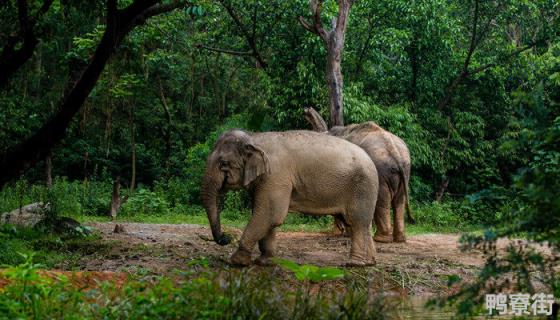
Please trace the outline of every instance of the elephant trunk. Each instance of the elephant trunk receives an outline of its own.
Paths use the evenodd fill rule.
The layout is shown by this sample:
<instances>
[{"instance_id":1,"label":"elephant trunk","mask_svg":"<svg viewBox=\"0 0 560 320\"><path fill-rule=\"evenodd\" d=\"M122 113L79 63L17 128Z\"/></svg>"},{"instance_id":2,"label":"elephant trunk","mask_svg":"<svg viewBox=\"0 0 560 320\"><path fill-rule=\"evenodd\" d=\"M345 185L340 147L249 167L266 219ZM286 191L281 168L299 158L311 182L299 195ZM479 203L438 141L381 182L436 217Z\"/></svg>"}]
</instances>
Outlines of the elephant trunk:
<instances>
[{"instance_id":1,"label":"elephant trunk","mask_svg":"<svg viewBox=\"0 0 560 320\"><path fill-rule=\"evenodd\" d=\"M210 224L213 237L216 243L220 245L228 245L231 241L230 237L222 233L220 221L220 213L218 209L218 200L224 178L224 174L217 167L217 165L209 161L206 169L206 173L204 177L201 192L203 202Z\"/></svg>"}]
</instances>

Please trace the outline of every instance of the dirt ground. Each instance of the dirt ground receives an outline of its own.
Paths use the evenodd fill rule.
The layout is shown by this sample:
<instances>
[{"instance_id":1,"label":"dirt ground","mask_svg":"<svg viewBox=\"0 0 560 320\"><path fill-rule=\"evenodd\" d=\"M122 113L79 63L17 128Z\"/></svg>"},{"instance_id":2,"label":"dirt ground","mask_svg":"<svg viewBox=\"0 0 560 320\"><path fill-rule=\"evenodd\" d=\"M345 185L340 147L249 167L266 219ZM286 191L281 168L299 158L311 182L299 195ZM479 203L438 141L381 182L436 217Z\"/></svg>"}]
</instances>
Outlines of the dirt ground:
<instances>
[{"instance_id":1,"label":"dirt ground","mask_svg":"<svg viewBox=\"0 0 560 320\"><path fill-rule=\"evenodd\" d=\"M89 223L93 228L100 231L103 238L111 243L107 252L87 256L78 261L78 266L81 270L100 271L118 271L145 272L157 274L166 274L178 269L187 269L190 261L205 258L211 268L222 269L229 266L228 259L237 247L235 242L227 246L219 246L211 240L210 228L204 226L194 225L118 223L125 228L123 233L114 233L115 223ZM377 243L376 267L349 269L350 272L363 277L366 272L373 273L378 282L384 289L402 294L429 296L447 291L447 276L454 274L466 280L471 279L483 263L482 256L477 253L464 253L459 250L458 243L459 235L443 234L423 234L409 237L406 243L383 244ZM350 250L350 239L326 233L278 232L277 257L292 260L302 264L311 264L319 266L344 266ZM231 228L223 228L230 234L239 237L242 230ZM258 257L258 251L255 247L254 257ZM279 268L273 266L260 268Z\"/></svg>"}]
</instances>

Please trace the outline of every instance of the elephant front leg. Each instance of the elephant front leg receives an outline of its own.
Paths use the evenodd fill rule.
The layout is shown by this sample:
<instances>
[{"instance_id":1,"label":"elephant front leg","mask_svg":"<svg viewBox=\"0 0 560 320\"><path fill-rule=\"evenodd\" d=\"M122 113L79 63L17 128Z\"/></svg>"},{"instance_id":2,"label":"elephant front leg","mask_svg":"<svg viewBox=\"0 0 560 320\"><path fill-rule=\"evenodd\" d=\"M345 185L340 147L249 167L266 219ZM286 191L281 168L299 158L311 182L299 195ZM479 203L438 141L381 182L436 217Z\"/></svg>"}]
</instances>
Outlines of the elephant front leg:
<instances>
[{"instance_id":1,"label":"elephant front leg","mask_svg":"<svg viewBox=\"0 0 560 320\"><path fill-rule=\"evenodd\" d=\"M261 254L255 261L256 264L261 265L270 265L270 258L274 256L274 253L276 249L276 238L275 240L276 231L274 227L265 237L258 242Z\"/></svg>"},{"instance_id":2,"label":"elephant front leg","mask_svg":"<svg viewBox=\"0 0 560 320\"><path fill-rule=\"evenodd\" d=\"M251 264L251 253L257 241L259 242L259 247L266 258L272 256L274 249L274 245L275 233L274 228L282 224L288 212L289 202L289 190L284 194L281 192L274 193L274 198L269 195L264 188L259 190L270 197L263 197L255 195L253 214L250 221L246 227L240 240L238 250L232 255L231 260L232 264L237 265L246 266Z\"/></svg>"},{"instance_id":3,"label":"elephant front leg","mask_svg":"<svg viewBox=\"0 0 560 320\"><path fill-rule=\"evenodd\" d=\"M243 266L247 266L251 264L251 254L256 242L264 238L271 231L271 226L262 219L260 219L255 215L253 215L249 223L246 227L241 237L237 251L231 256L231 263L234 265Z\"/></svg>"}]
</instances>

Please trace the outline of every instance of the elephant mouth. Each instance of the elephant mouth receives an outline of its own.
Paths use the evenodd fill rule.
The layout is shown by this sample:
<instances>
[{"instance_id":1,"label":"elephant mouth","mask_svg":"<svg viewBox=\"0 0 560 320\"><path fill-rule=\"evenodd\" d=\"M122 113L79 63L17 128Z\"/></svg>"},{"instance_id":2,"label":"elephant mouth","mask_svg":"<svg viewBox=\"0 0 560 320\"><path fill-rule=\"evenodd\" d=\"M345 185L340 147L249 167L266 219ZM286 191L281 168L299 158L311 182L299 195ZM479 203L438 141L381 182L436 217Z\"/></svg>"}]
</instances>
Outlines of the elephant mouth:
<instances>
[{"instance_id":1,"label":"elephant mouth","mask_svg":"<svg viewBox=\"0 0 560 320\"><path fill-rule=\"evenodd\" d=\"M224 173L224 177L221 188L224 189L229 189L239 187L239 182L234 179L230 171L223 171Z\"/></svg>"}]
</instances>

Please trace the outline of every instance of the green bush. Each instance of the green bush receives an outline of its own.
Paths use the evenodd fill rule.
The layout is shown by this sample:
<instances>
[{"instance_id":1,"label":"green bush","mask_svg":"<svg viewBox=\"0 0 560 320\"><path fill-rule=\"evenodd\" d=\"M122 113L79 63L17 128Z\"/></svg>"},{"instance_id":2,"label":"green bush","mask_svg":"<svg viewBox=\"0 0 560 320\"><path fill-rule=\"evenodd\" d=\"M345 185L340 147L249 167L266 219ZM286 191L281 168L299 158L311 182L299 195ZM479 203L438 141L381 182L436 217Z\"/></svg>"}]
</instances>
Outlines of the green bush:
<instances>
[{"instance_id":1,"label":"green bush","mask_svg":"<svg viewBox=\"0 0 560 320\"><path fill-rule=\"evenodd\" d=\"M437 227L449 227L458 229L462 226L468 223L460 212L453 211L457 207L457 203L449 202L440 202L434 201L420 206L415 206L414 217L417 222L422 225Z\"/></svg>"},{"instance_id":2,"label":"green bush","mask_svg":"<svg viewBox=\"0 0 560 320\"><path fill-rule=\"evenodd\" d=\"M184 179L177 177L173 177L167 180L159 180L155 182L154 187L154 191L164 197L167 201L171 207L175 207L183 205L187 205L191 203L191 196L189 193L192 188L189 182L191 180Z\"/></svg>"},{"instance_id":3,"label":"green bush","mask_svg":"<svg viewBox=\"0 0 560 320\"><path fill-rule=\"evenodd\" d=\"M7 265L16 265L25 262L24 255L34 255L35 260L49 267L54 267L63 262L67 265L80 254L76 253L86 247L91 252L94 241L98 239L96 235L86 235L87 232L69 232L61 234L55 232L23 227L8 225L0 225L0 268Z\"/></svg>"},{"instance_id":4,"label":"green bush","mask_svg":"<svg viewBox=\"0 0 560 320\"><path fill-rule=\"evenodd\" d=\"M245 218L250 215L251 208L250 205L250 200L247 191L243 190L238 190L240 191L229 192L225 195L223 205L222 216L227 219L234 220L239 220Z\"/></svg>"},{"instance_id":5,"label":"green bush","mask_svg":"<svg viewBox=\"0 0 560 320\"><path fill-rule=\"evenodd\" d=\"M204 262L191 264L192 271L187 271L172 278L164 276L139 280L129 279L122 289L107 282L96 289L77 289L64 277L55 280L42 277L36 270L41 266L33 263L28 256L24 263L3 273L11 282L0 295L0 319L22 319L26 318L63 319L69 318L74 319L386 319L391 311L386 306L381 296L370 296L365 288L353 285L352 280L344 280L344 286L329 294L310 294L310 287L309 283L299 285L294 293L284 281L276 281L279 275L275 272L260 274L256 276L249 271L233 271L220 276L207 270ZM325 279L339 278L341 274L333 274L333 269L322 268L317 274L317 283Z\"/></svg>"},{"instance_id":6,"label":"green bush","mask_svg":"<svg viewBox=\"0 0 560 320\"><path fill-rule=\"evenodd\" d=\"M123 205L121 208L121 214L131 216L136 215L164 215L168 213L170 209L169 204L165 198L158 194L147 189L140 189L132 195Z\"/></svg>"},{"instance_id":7,"label":"green bush","mask_svg":"<svg viewBox=\"0 0 560 320\"><path fill-rule=\"evenodd\" d=\"M81 182L73 182L78 183L81 189L80 192L79 199L82 209L82 213L88 215L99 215L106 216L109 210L112 190L112 182L108 181L85 181Z\"/></svg>"}]
</instances>

